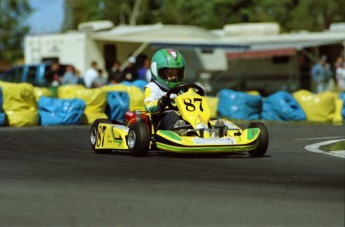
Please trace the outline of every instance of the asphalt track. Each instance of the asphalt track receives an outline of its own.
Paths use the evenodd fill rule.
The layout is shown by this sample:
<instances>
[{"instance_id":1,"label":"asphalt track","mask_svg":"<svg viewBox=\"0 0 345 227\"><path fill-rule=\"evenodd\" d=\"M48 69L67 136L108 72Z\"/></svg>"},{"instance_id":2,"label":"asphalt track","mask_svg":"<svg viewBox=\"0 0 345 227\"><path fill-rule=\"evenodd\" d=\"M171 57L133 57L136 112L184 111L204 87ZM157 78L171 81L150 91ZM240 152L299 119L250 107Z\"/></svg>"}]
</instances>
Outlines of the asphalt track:
<instances>
[{"instance_id":1,"label":"asphalt track","mask_svg":"<svg viewBox=\"0 0 345 227\"><path fill-rule=\"evenodd\" d=\"M26 128L0 128L0 226L314 226L344 226L345 194L344 188L345 174L345 160L341 158L306 151L304 147L309 144L321 142L330 139L345 139L345 126L322 125L266 124L271 138L267 154L264 158L251 158L245 153L238 153L226 156L175 156L155 151L145 158L132 157L124 153L110 154L106 155L93 153L89 144L89 126L30 127Z\"/></svg>"}]
</instances>

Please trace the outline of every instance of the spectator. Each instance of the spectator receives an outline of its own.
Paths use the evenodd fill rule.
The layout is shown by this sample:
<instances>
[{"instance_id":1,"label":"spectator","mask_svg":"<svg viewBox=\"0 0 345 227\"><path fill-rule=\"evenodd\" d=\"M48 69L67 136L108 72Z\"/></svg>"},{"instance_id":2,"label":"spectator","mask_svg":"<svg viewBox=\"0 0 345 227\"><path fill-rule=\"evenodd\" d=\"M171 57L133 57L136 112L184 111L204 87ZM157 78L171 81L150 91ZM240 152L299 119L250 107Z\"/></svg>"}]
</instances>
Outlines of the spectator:
<instances>
[{"instance_id":1,"label":"spectator","mask_svg":"<svg viewBox=\"0 0 345 227\"><path fill-rule=\"evenodd\" d=\"M334 71L338 70L336 69L340 67L340 68L343 67L344 60L343 59L340 55L339 58L338 56L334 64Z\"/></svg>"},{"instance_id":2,"label":"spectator","mask_svg":"<svg viewBox=\"0 0 345 227\"><path fill-rule=\"evenodd\" d=\"M60 66L59 62L53 62L50 67L50 68L45 75L45 79L48 86L53 86L55 87L59 85L61 81L62 74L61 73Z\"/></svg>"},{"instance_id":3,"label":"spectator","mask_svg":"<svg viewBox=\"0 0 345 227\"><path fill-rule=\"evenodd\" d=\"M75 67L73 65L69 65L67 66L66 67L66 71L63 76L62 83L63 85L70 84L78 84L79 78L77 74L76 73Z\"/></svg>"},{"instance_id":4,"label":"spectator","mask_svg":"<svg viewBox=\"0 0 345 227\"><path fill-rule=\"evenodd\" d=\"M105 78L103 76L103 71L100 69L97 70L98 75L97 76L92 82L92 83L91 87L94 88L98 88L104 86L107 82Z\"/></svg>"},{"instance_id":5,"label":"spectator","mask_svg":"<svg viewBox=\"0 0 345 227\"><path fill-rule=\"evenodd\" d=\"M332 77L332 73L329 62L328 64L327 62L327 58L324 54L317 63L312 66L311 73L312 79L315 84L316 88L316 90L314 90L314 92L319 93L324 92L326 89L330 80Z\"/></svg>"},{"instance_id":6,"label":"spectator","mask_svg":"<svg viewBox=\"0 0 345 227\"><path fill-rule=\"evenodd\" d=\"M131 82L138 79L137 69L136 69L135 65L136 61L135 57L129 57L128 60L129 65L123 70L122 75L122 81L127 81Z\"/></svg>"},{"instance_id":7,"label":"spectator","mask_svg":"<svg viewBox=\"0 0 345 227\"><path fill-rule=\"evenodd\" d=\"M108 83L109 84L113 84L120 83L121 81L122 74L120 69L121 65L121 64L119 61L115 61L113 64L113 65L109 72Z\"/></svg>"},{"instance_id":8,"label":"spectator","mask_svg":"<svg viewBox=\"0 0 345 227\"><path fill-rule=\"evenodd\" d=\"M85 85L84 80L81 76L80 70L76 69L75 68L75 73L78 78L78 80L77 84L84 85Z\"/></svg>"},{"instance_id":9,"label":"spectator","mask_svg":"<svg viewBox=\"0 0 345 227\"><path fill-rule=\"evenodd\" d=\"M85 72L84 77L84 83L87 88L91 88L92 84L93 81L98 77L98 73L97 68L98 65L96 61L92 61L91 64L90 68Z\"/></svg>"},{"instance_id":10,"label":"spectator","mask_svg":"<svg viewBox=\"0 0 345 227\"><path fill-rule=\"evenodd\" d=\"M336 76L337 86L339 90L344 91L345 91L345 63L342 63L342 65L337 67L336 72Z\"/></svg>"},{"instance_id":11,"label":"spectator","mask_svg":"<svg viewBox=\"0 0 345 227\"><path fill-rule=\"evenodd\" d=\"M138 79L145 80L143 81L150 82L151 78L151 70L150 72L151 60L148 58L147 57L144 61L144 65L138 70Z\"/></svg>"}]
</instances>

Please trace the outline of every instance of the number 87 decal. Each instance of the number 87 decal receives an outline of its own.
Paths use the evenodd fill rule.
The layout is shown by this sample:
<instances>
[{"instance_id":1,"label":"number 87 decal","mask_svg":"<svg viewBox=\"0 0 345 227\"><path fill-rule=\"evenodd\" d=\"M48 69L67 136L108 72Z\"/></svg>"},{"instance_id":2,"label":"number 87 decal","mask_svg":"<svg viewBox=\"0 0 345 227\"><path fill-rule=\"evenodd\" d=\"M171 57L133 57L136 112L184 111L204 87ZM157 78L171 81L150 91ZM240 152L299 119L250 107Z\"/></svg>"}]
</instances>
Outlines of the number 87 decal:
<instances>
[{"instance_id":1,"label":"number 87 decal","mask_svg":"<svg viewBox=\"0 0 345 227\"><path fill-rule=\"evenodd\" d=\"M186 106L186 110L192 112L196 110L196 106L194 106L198 104L196 103L199 103L199 107L200 111L202 111L203 113L202 100L201 98L195 98L191 99L189 98L185 98L183 101Z\"/></svg>"}]
</instances>

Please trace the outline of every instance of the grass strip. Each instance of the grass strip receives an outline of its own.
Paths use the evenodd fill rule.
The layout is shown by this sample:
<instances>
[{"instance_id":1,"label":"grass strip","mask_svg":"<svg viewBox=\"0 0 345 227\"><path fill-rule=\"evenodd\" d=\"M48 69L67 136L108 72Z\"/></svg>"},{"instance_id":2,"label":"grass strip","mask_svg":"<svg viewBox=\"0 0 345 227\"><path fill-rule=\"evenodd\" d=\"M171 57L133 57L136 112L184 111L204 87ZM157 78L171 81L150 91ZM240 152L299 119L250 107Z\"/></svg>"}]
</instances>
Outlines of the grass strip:
<instances>
[{"instance_id":1,"label":"grass strip","mask_svg":"<svg viewBox=\"0 0 345 227\"><path fill-rule=\"evenodd\" d=\"M328 152L332 151L345 150L345 141L340 141L338 142L322 146L319 148L323 151Z\"/></svg>"}]
</instances>

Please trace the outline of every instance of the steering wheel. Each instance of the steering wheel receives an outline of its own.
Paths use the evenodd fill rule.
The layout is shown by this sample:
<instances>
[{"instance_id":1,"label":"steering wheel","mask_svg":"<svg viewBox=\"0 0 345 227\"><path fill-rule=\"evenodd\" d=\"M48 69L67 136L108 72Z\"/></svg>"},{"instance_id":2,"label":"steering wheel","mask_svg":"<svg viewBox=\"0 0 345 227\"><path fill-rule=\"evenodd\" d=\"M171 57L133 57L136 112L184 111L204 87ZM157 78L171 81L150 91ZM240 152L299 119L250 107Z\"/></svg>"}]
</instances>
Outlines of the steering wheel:
<instances>
[{"instance_id":1,"label":"steering wheel","mask_svg":"<svg viewBox=\"0 0 345 227\"><path fill-rule=\"evenodd\" d=\"M200 86L196 84L189 83L187 84L182 84L170 89L165 96L166 96L167 100L171 100L170 98L171 94L175 94L178 95L182 92L180 91L188 91L188 89L192 88L196 90L195 92L201 96L205 96L205 92L203 88ZM170 103L172 102L168 102L168 107L171 109L175 109L177 108Z\"/></svg>"}]
</instances>

